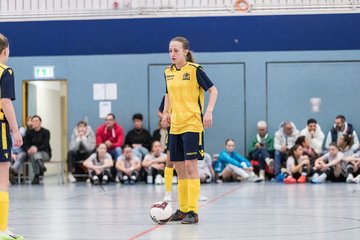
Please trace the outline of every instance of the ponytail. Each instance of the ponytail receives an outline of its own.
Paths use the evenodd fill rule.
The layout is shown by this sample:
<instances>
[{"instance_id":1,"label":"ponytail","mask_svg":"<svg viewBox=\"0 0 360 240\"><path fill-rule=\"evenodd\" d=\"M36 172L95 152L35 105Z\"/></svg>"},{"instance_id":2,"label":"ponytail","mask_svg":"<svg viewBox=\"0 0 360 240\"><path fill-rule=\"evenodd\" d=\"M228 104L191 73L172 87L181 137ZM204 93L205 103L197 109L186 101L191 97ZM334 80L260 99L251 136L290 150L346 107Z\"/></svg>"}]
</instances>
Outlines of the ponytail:
<instances>
[{"instance_id":1,"label":"ponytail","mask_svg":"<svg viewBox=\"0 0 360 240\"><path fill-rule=\"evenodd\" d=\"M6 48L9 46L8 40L4 35L0 33L0 53Z\"/></svg>"},{"instance_id":2,"label":"ponytail","mask_svg":"<svg viewBox=\"0 0 360 240\"><path fill-rule=\"evenodd\" d=\"M189 50L186 56L186 61L194 63L195 61L193 52Z\"/></svg>"}]
</instances>

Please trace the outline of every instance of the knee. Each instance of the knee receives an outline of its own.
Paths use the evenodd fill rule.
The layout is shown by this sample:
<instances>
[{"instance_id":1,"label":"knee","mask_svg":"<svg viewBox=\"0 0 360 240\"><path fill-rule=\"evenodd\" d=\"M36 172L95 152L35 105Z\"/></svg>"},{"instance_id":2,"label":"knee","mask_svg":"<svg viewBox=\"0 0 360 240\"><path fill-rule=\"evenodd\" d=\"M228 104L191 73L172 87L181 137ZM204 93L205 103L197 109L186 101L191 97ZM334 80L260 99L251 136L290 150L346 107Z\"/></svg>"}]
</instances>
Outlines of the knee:
<instances>
[{"instance_id":1,"label":"knee","mask_svg":"<svg viewBox=\"0 0 360 240\"><path fill-rule=\"evenodd\" d=\"M197 164L196 161L192 161L190 162L185 163L185 169L188 175L191 175L198 174L197 168ZM196 165L193 163L194 162L196 163Z\"/></svg>"}]
</instances>

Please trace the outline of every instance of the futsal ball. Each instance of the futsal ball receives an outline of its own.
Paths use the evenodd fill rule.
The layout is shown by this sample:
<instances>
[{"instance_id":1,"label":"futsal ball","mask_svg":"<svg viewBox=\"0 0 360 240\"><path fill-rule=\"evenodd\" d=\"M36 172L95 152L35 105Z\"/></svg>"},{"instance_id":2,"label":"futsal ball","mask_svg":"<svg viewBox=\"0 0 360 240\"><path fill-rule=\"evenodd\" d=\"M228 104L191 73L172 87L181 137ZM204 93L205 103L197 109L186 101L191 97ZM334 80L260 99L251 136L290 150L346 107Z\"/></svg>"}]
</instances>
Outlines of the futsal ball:
<instances>
[{"instance_id":1,"label":"futsal ball","mask_svg":"<svg viewBox=\"0 0 360 240\"><path fill-rule=\"evenodd\" d=\"M153 221L158 224L164 224L168 221L169 221L172 215L172 208L170 204L167 202L161 201L153 204L150 209L150 216Z\"/></svg>"}]
</instances>

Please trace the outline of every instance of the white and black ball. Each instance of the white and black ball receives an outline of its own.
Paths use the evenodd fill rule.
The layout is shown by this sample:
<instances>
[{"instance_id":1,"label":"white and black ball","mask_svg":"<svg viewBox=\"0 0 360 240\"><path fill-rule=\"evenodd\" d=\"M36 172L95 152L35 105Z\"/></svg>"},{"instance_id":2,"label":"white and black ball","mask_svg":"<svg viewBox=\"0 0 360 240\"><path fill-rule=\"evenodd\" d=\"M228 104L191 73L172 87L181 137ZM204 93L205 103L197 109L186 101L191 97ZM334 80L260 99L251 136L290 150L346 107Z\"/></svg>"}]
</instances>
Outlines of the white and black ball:
<instances>
[{"instance_id":1,"label":"white and black ball","mask_svg":"<svg viewBox=\"0 0 360 240\"><path fill-rule=\"evenodd\" d=\"M153 221L158 224L164 224L168 221L169 221L172 215L172 208L170 204L167 202L161 201L153 204L150 209L150 216Z\"/></svg>"}]
</instances>

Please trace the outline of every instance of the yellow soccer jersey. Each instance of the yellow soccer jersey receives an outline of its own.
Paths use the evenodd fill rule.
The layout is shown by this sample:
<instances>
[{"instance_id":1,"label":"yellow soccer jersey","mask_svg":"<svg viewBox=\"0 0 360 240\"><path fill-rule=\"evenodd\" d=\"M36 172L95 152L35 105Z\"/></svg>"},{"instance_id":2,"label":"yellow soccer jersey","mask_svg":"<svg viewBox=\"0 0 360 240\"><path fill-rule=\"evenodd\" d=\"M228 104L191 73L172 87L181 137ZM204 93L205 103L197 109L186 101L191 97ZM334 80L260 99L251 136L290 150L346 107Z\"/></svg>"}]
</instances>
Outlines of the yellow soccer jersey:
<instances>
[{"instance_id":1,"label":"yellow soccer jersey","mask_svg":"<svg viewBox=\"0 0 360 240\"><path fill-rule=\"evenodd\" d=\"M165 69L166 92L168 95L171 108L171 125L170 134L181 134L187 132L201 132L204 130L202 121L203 117L204 99L204 91L206 91L214 85L207 76L200 65L189 62L180 69L176 69L175 64Z\"/></svg>"}]
</instances>

